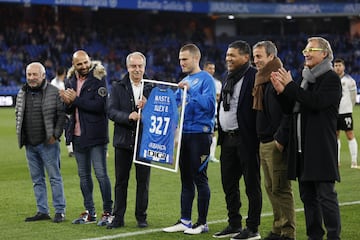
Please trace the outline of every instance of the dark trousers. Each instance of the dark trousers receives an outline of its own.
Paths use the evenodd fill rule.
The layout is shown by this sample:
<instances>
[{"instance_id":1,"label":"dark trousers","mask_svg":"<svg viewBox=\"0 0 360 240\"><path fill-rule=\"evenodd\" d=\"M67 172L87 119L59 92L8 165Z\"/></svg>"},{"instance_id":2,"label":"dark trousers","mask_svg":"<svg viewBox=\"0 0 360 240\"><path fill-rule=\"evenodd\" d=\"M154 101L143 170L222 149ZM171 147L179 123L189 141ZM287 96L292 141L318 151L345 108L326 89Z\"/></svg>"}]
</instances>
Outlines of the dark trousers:
<instances>
[{"instance_id":1,"label":"dark trousers","mask_svg":"<svg viewBox=\"0 0 360 240\"><path fill-rule=\"evenodd\" d=\"M212 138L211 134L183 134L181 143L180 158L181 184L182 182L181 195L181 219L191 220L192 207L195 194L195 186L198 192L198 199L197 203L198 213L198 218L197 222L201 224L206 224L210 197L210 189L208 184L207 169L208 160Z\"/></svg>"},{"instance_id":2,"label":"dark trousers","mask_svg":"<svg viewBox=\"0 0 360 240\"><path fill-rule=\"evenodd\" d=\"M125 149L115 148L115 175L116 179L115 188L115 195L114 214L119 221L123 220L126 209L127 203L127 195L128 183L130 175L130 170L132 165L133 151ZM138 221L142 221L146 220L147 214L149 186L150 174L150 167L138 164L135 164L136 176L136 199L135 216Z\"/></svg>"},{"instance_id":3,"label":"dark trousers","mask_svg":"<svg viewBox=\"0 0 360 240\"><path fill-rule=\"evenodd\" d=\"M299 181L299 186L300 196L304 206L305 217L306 223L306 232L309 240L322 240L325 233L322 224L324 223L325 227L327 231L327 240L339 240L340 238L341 226L339 204L338 206L337 194L335 190L335 182L325 182L303 181Z\"/></svg>"},{"instance_id":4,"label":"dark trousers","mask_svg":"<svg viewBox=\"0 0 360 240\"><path fill-rule=\"evenodd\" d=\"M260 164L256 146L252 149L245 145L237 135L232 136L226 135L222 144L220 159L222 184L225 195L228 213L228 219L229 225L235 228L242 227L241 221L242 217L240 213L241 204L240 195L240 190L239 181L243 175L246 189L245 189L249 204L248 213L248 217L246 220L246 226L252 230L257 231L260 224L260 217L262 206L262 197L260 181Z\"/></svg>"}]
</instances>

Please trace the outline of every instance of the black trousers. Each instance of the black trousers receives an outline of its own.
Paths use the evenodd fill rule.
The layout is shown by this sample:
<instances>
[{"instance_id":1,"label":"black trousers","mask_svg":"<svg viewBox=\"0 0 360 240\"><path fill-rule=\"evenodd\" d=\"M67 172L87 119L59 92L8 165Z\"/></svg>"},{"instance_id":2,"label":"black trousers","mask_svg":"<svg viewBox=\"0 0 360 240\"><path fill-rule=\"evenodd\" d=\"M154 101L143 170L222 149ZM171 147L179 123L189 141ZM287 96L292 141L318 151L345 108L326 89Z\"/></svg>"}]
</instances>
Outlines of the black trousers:
<instances>
[{"instance_id":1,"label":"black trousers","mask_svg":"<svg viewBox=\"0 0 360 240\"><path fill-rule=\"evenodd\" d=\"M125 149L115 148L115 175L116 179L115 188L115 195L114 214L118 220L123 220L125 213L127 205L127 195L128 183L130 175L130 170L132 165L133 151ZM135 164L136 172L136 197L135 216L138 221L142 221L146 220L147 214L149 188L150 172L150 167L138 164Z\"/></svg>"},{"instance_id":2,"label":"black trousers","mask_svg":"<svg viewBox=\"0 0 360 240\"><path fill-rule=\"evenodd\" d=\"M181 219L191 220L193 201L197 192L197 196L198 218L196 222L202 224L206 224L210 199L210 190L208 182L207 171L208 161L206 161L209 155L211 142L211 134L203 133L184 133L182 136L182 142L181 146L180 159L181 183L182 183L181 190Z\"/></svg>"},{"instance_id":3,"label":"black trousers","mask_svg":"<svg viewBox=\"0 0 360 240\"><path fill-rule=\"evenodd\" d=\"M327 240L339 240L340 238L341 227L340 212L337 198L337 194L335 190L335 182L325 182L303 181L299 181L299 186L300 196L304 206L305 217L306 223L306 232L309 240L322 240L325 233L322 224L324 223L325 227L327 231Z\"/></svg>"},{"instance_id":4,"label":"black trousers","mask_svg":"<svg viewBox=\"0 0 360 240\"><path fill-rule=\"evenodd\" d=\"M256 152L257 147L253 147L254 150L249 149L247 145L242 142L240 137L236 135L226 135L221 146L221 153L220 158L221 170L222 184L225 195L228 213L228 219L229 225L235 228L242 227L242 217L240 213L241 204L240 195L240 189L239 182L242 176L244 177L245 187L245 191L249 202L248 217L246 220L246 226L253 231L257 231L260 224L260 218L262 206L262 197L260 179L260 164L258 152Z\"/></svg>"}]
</instances>

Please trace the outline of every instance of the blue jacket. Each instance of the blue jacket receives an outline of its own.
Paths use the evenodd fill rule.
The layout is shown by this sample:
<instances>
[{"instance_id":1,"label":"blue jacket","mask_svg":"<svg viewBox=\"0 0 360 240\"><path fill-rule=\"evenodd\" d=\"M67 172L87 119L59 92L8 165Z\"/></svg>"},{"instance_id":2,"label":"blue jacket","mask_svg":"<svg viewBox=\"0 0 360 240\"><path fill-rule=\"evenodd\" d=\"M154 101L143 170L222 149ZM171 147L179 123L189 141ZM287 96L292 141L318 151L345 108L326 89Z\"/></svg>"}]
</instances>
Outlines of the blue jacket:
<instances>
[{"instance_id":1,"label":"blue jacket","mask_svg":"<svg viewBox=\"0 0 360 240\"><path fill-rule=\"evenodd\" d=\"M214 129L215 119L215 111L216 95L215 84L213 78L210 74L205 71L201 71L191 75L186 76L182 81L187 81L190 85L189 91L187 91L185 110L184 116L183 129L183 133L212 133ZM179 89L177 92L177 101L178 105L181 105L182 95L183 90Z\"/></svg>"},{"instance_id":2,"label":"blue jacket","mask_svg":"<svg viewBox=\"0 0 360 240\"><path fill-rule=\"evenodd\" d=\"M66 134L67 138L66 139L67 143L72 143L75 125L75 109L78 109L81 130L80 143L81 147L89 147L102 144L105 144L109 142L108 135L108 120L106 111L107 95L107 89L105 77L106 73L102 64L93 64L87 78L82 87L80 94L71 105L66 107L66 112L71 115L69 125ZM69 69L69 73L72 74L66 83L66 88L73 88L76 92L77 86L77 78Z\"/></svg>"}]
</instances>

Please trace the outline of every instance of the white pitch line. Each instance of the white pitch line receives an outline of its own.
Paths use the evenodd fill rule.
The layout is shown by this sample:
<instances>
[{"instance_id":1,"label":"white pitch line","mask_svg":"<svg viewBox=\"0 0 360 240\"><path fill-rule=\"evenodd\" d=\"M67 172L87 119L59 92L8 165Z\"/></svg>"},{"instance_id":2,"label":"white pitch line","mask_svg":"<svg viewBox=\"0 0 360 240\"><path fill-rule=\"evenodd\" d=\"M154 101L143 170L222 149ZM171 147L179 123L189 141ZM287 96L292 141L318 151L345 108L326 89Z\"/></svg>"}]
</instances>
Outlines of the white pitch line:
<instances>
[{"instance_id":1,"label":"white pitch line","mask_svg":"<svg viewBox=\"0 0 360 240\"><path fill-rule=\"evenodd\" d=\"M152 229L140 231L133 232L129 232L117 234L116 235L106 236L93 238L81 239L84 240L108 240L113 239L122 238L140 235L149 234L147 233L161 232L162 230L162 228L157 228L159 229ZM355 205L360 204L360 201L351 201L353 202L349 202L339 203L340 206L344 206ZM208 222L208 225L227 222L227 219L222 219L224 220L216 220ZM272 216L273 214L269 212L267 213L265 213L261 214L261 218L262 217ZM303 208L299 208L294 210L296 211L294 212L301 212L305 210ZM246 218L248 216L243 216L243 218Z\"/></svg>"}]
</instances>

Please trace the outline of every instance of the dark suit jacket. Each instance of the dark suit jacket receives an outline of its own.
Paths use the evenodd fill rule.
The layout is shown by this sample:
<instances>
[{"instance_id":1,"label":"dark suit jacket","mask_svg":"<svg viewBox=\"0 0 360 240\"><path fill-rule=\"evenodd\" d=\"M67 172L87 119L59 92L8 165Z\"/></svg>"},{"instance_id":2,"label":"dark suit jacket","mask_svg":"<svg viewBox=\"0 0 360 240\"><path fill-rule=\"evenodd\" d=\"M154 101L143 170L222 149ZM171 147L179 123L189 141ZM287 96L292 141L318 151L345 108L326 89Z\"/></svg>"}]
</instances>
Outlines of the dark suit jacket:
<instances>
[{"instance_id":1,"label":"dark suit jacket","mask_svg":"<svg viewBox=\"0 0 360 240\"><path fill-rule=\"evenodd\" d=\"M129 120L129 114L134 111L138 111L138 108L136 107L131 84L129 77L129 74L126 74L123 79L112 83L113 84L108 103L108 118L114 122L114 129L113 146L116 148L133 149L135 141L137 121ZM143 95L147 98L151 92L152 86L151 84L145 84L144 86Z\"/></svg>"},{"instance_id":2,"label":"dark suit jacket","mask_svg":"<svg viewBox=\"0 0 360 240\"><path fill-rule=\"evenodd\" d=\"M281 103L285 110L292 114L288 152L288 170L289 178L294 180L298 177L300 181L340 181L337 159L337 141L336 132L338 108L342 92L340 79L334 71L330 70L317 78L315 83L310 83L307 90L302 89L294 82L289 83L281 95ZM301 104L300 110L301 116L301 140L302 155L298 154L296 126L296 119L297 114L291 112L295 101L299 101Z\"/></svg>"},{"instance_id":3,"label":"dark suit jacket","mask_svg":"<svg viewBox=\"0 0 360 240\"><path fill-rule=\"evenodd\" d=\"M255 75L257 71L254 67L250 67L246 73L245 73L243 81L240 92L237 110L237 119L239 127L239 137L242 138L242 142L246 145L248 149L254 151L258 151L259 146L259 142L257 137L256 128L256 110L252 109L253 101L252 90L254 86L255 79ZM219 123L218 138L218 144L221 145L223 141L224 133ZM223 104L221 97L218 106L218 123L219 121L219 108L220 104Z\"/></svg>"}]
</instances>

